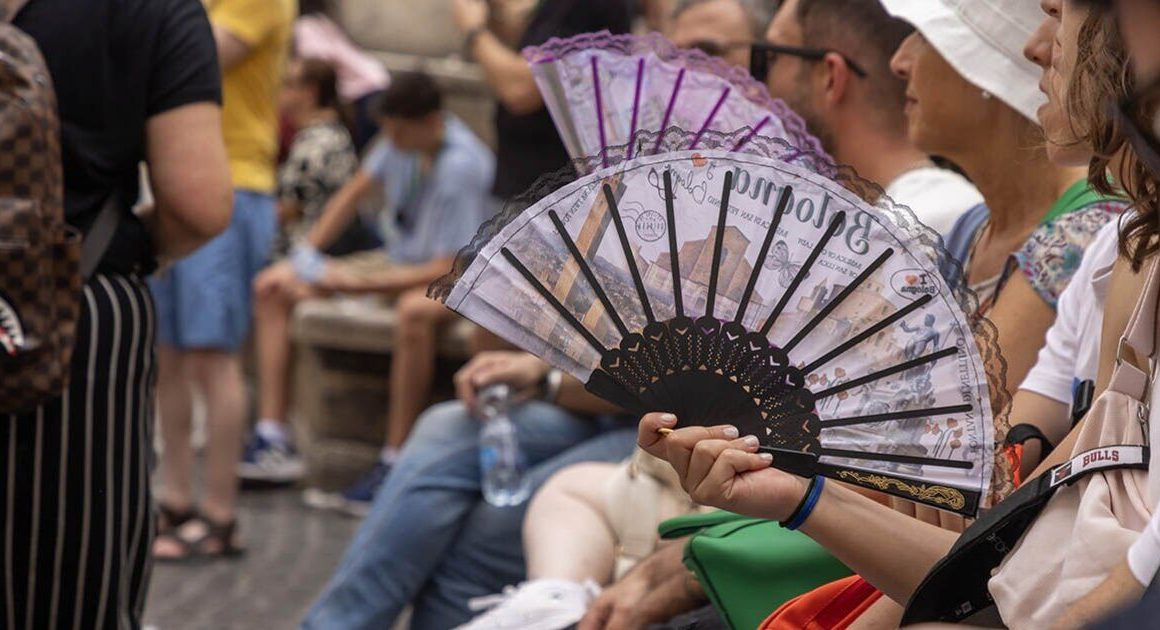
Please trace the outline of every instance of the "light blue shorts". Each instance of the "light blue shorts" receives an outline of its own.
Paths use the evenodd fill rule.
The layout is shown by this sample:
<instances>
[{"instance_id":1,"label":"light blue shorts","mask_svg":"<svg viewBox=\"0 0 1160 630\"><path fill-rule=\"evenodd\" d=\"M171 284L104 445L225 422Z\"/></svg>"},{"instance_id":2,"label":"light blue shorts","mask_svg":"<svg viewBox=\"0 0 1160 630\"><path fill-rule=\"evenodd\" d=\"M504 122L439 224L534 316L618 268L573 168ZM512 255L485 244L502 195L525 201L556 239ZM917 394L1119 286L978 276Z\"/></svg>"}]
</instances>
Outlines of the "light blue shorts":
<instances>
[{"instance_id":1,"label":"light blue shorts","mask_svg":"<svg viewBox=\"0 0 1160 630\"><path fill-rule=\"evenodd\" d=\"M159 273L149 281L157 305L158 343L182 349L202 349L234 351L240 348L248 333L252 317L251 285L255 276L268 262L277 229L276 202L271 195L245 190L235 190L234 209L230 225L225 231L187 257Z\"/></svg>"}]
</instances>

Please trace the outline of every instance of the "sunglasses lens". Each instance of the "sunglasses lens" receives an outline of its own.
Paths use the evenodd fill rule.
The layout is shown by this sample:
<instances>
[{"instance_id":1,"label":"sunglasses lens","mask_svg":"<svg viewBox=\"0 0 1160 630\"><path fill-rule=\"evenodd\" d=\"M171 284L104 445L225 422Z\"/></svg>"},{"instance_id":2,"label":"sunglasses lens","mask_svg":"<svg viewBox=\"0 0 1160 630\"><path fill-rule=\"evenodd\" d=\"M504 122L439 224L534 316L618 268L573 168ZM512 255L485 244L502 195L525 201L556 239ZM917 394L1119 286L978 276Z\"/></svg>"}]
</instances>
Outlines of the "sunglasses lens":
<instances>
[{"instance_id":1,"label":"sunglasses lens","mask_svg":"<svg viewBox=\"0 0 1160 630\"><path fill-rule=\"evenodd\" d=\"M724 52L723 47L715 42L707 41L700 41L693 44L692 47L700 50L711 56L721 56Z\"/></svg>"},{"instance_id":2,"label":"sunglasses lens","mask_svg":"<svg viewBox=\"0 0 1160 630\"><path fill-rule=\"evenodd\" d=\"M756 80L762 83L766 82L771 63L771 59L774 55L773 51L767 49L759 44L753 44L750 49L750 75Z\"/></svg>"}]
</instances>

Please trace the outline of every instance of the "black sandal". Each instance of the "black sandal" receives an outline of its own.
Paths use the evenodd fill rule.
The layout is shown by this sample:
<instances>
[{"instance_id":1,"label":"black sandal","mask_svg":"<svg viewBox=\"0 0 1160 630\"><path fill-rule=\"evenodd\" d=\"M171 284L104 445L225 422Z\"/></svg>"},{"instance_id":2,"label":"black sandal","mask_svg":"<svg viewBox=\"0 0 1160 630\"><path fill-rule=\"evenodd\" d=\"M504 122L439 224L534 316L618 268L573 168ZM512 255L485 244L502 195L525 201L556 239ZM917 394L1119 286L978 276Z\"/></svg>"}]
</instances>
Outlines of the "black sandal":
<instances>
[{"instance_id":1,"label":"black sandal","mask_svg":"<svg viewBox=\"0 0 1160 630\"><path fill-rule=\"evenodd\" d=\"M196 511L191 508L183 511L179 511L163 503L158 503L158 515L157 530L153 545L160 541L170 542L183 550L177 555L158 555L154 546L152 552L154 560L161 562L180 562L190 559L190 549L185 540L179 536L178 531L184 525L197 517Z\"/></svg>"},{"instance_id":2,"label":"black sandal","mask_svg":"<svg viewBox=\"0 0 1160 630\"><path fill-rule=\"evenodd\" d=\"M234 519L226 523L215 523L203 515L199 515L180 528L178 532L178 537L189 551L190 556L200 559L229 558L235 558L244 554L246 549L236 544L235 539L238 520Z\"/></svg>"}]
</instances>

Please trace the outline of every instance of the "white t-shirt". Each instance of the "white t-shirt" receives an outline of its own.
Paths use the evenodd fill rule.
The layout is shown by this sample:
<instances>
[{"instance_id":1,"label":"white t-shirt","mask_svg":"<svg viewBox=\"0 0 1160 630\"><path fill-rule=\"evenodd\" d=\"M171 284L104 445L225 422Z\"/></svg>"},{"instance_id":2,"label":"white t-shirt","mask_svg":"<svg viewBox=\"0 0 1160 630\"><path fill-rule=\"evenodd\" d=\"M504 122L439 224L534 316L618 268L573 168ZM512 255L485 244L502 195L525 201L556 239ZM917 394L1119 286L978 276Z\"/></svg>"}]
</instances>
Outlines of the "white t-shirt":
<instances>
[{"instance_id":1,"label":"white t-shirt","mask_svg":"<svg viewBox=\"0 0 1160 630\"><path fill-rule=\"evenodd\" d=\"M1059 297L1055 321L1047 333L1044 346L1040 349L1036 363L1022 382L1020 389L1028 390L1065 404L1071 404L1076 381L1095 380L1098 366L1104 302L1112 267L1117 257L1119 221L1112 221L1103 226L1091 242L1070 282Z\"/></svg>"},{"instance_id":2,"label":"white t-shirt","mask_svg":"<svg viewBox=\"0 0 1160 630\"><path fill-rule=\"evenodd\" d=\"M961 214L983 202L980 192L966 179L953 171L931 166L907 171L885 186L885 193L897 203L908 206L920 221L944 237Z\"/></svg>"},{"instance_id":3,"label":"white t-shirt","mask_svg":"<svg viewBox=\"0 0 1160 630\"><path fill-rule=\"evenodd\" d=\"M1146 586L1150 583L1160 567L1160 508L1153 511L1153 515L1148 525L1129 549L1127 558L1130 570L1136 579L1141 585Z\"/></svg>"},{"instance_id":4,"label":"white t-shirt","mask_svg":"<svg viewBox=\"0 0 1160 630\"><path fill-rule=\"evenodd\" d=\"M1147 499L1157 505L1149 523L1128 551L1128 564L1135 578L1143 585L1147 586L1160 568L1160 450L1157 446L1160 435L1160 380L1154 375L1150 388L1149 413L1149 442L1151 446L1147 488L1148 494Z\"/></svg>"}]
</instances>

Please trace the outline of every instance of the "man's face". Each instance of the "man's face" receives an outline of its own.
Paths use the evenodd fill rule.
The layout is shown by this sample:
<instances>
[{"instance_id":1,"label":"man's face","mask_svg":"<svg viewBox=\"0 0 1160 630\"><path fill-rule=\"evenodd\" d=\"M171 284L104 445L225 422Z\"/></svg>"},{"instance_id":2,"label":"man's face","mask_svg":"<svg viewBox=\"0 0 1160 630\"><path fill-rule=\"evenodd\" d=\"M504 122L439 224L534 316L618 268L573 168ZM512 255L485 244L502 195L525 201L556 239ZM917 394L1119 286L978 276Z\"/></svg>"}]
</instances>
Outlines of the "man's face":
<instances>
[{"instance_id":1,"label":"man's face","mask_svg":"<svg viewBox=\"0 0 1160 630\"><path fill-rule=\"evenodd\" d=\"M410 119L398 117L385 116L380 119L380 128L385 138L399 150L407 152L422 152L428 150L436 141L438 133L437 125L438 114L432 114L418 119Z\"/></svg>"},{"instance_id":2,"label":"man's face","mask_svg":"<svg viewBox=\"0 0 1160 630\"><path fill-rule=\"evenodd\" d=\"M795 56L783 54L777 56L770 66L766 82L771 94L783 100L805 121L810 132L820 139L826 151L833 152L833 134L814 106L815 98L808 65L801 59ZM766 32L767 43L789 46L812 46L816 43L805 42L801 26L797 18L798 0L787 0L781 4Z\"/></svg>"},{"instance_id":3,"label":"man's face","mask_svg":"<svg viewBox=\"0 0 1160 630\"><path fill-rule=\"evenodd\" d=\"M749 63L749 54L748 45L752 40L748 17L740 4L734 0L711 0L707 2L695 5L682 12L674 21L670 40L680 48L699 48L710 54L717 56L734 65L747 68Z\"/></svg>"}]
</instances>

